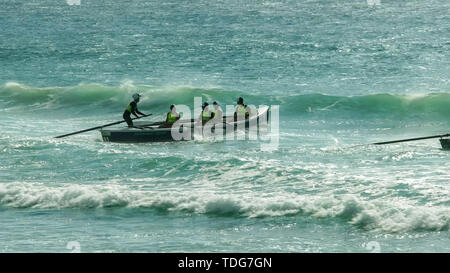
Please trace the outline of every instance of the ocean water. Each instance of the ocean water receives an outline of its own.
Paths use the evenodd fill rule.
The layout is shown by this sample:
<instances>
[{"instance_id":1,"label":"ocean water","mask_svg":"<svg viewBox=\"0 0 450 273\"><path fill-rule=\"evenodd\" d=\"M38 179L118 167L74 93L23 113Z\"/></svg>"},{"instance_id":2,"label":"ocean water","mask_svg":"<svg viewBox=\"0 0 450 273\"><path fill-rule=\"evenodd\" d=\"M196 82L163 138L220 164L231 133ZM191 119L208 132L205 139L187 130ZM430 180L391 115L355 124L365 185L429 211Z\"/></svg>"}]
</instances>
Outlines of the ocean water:
<instances>
[{"instance_id":1,"label":"ocean water","mask_svg":"<svg viewBox=\"0 0 450 273\"><path fill-rule=\"evenodd\" d=\"M446 0L381 1L379 5L370 5L364 0L336 1L329 0L313 1L216 0L118 1L0 0L0 252L406 252L450 252L450 152L441 149L438 139L381 146L367 145L373 142L450 133L450 2ZM279 105L279 144L276 150L262 151L260 141L191 141L167 143L123 144L103 142L98 130L58 140L54 136L120 120L125 106L137 90L143 94L139 109L152 115L147 121L163 120L170 103L192 105L195 97L231 106L240 95L250 104Z\"/></svg>"}]
</instances>

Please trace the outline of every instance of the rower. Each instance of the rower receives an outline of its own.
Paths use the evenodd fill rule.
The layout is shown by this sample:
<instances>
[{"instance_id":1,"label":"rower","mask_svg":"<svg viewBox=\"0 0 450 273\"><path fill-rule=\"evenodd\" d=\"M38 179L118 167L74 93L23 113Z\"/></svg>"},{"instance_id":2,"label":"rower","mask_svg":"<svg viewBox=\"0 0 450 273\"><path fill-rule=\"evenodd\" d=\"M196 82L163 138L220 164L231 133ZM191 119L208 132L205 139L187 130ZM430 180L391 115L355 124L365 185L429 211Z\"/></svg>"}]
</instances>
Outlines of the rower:
<instances>
[{"instance_id":1,"label":"rower","mask_svg":"<svg viewBox=\"0 0 450 273\"><path fill-rule=\"evenodd\" d=\"M223 112L221 108L217 102L215 101L214 100L213 105L214 109L212 111L213 115L213 119L216 121L222 121L223 116Z\"/></svg>"},{"instance_id":2,"label":"rower","mask_svg":"<svg viewBox=\"0 0 450 273\"><path fill-rule=\"evenodd\" d=\"M165 121L169 128L170 127L176 122L176 121L180 119L180 115L176 110L175 104L174 106L173 103L170 107L170 109L171 111L167 113L166 121Z\"/></svg>"},{"instance_id":3,"label":"rower","mask_svg":"<svg viewBox=\"0 0 450 273\"><path fill-rule=\"evenodd\" d=\"M204 124L209 121L209 120L213 118L213 113L209 110L208 106L210 105L206 102L205 102L202 107L201 117L202 123L203 124Z\"/></svg>"},{"instance_id":4,"label":"rower","mask_svg":"<svg viewBox=\"0 0 450 273\"><path fill-rule=\"evenodd\" d=\"M244 101L242 97L239 97L238 101L237 102L237 106L234 115L234 120L236 121L238 118L238 116L241 120L244 116L246 120L251 114L251 109L245 103L244 105Z\"/></svg>"},{"instance_id":5,"label":"rower","mask_svg":"<svg viewBox=\"0 0 450 273\"><path fill-rule=\"evenodd\" d=\"M126 122L128 125L128 127L134 127L133 122L131 118L131 114L132 114L138 118L139 118L138 114L143 116L147 116L144 113L140 112L137 108L137 104L140 100L141 95L137 93L136 93L132 95L133 101L129 103L129 104L126 108L123 114L123 117Z\"/></svg>"}]
</instances>

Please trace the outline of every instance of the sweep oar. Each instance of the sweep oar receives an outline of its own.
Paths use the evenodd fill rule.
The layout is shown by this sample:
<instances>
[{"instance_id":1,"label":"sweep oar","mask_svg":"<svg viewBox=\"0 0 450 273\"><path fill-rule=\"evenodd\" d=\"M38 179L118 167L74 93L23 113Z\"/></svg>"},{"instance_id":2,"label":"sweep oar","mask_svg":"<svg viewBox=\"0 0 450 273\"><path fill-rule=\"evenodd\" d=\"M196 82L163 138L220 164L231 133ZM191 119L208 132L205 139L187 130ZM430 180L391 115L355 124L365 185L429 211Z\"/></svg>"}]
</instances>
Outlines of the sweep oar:
<instances>
[{"instance_id":1,"label":"sweep oar","mask_svg":"<svg viewBox=\"0 0 450 273\"><path fill-rule=\"evenodd\" d=\"M383 142L372 143L372 144L377 145L381 145L397 143L404 142L415 141L429 139L436 138L440 138L449 137L450 135L450 134L445 134L443 135L439 135L424 137L414 138L398 140Z\"/></svg>"},{"instance_id":2,"label":"sweep oar","mask_svg":"<svg viewBox=\"0 0 450 273\"><path fill-rule=\"evenodd\" d=\"M98 129L102 129L102 128L118 124L125 122L125 120L121 120L123 121L119 121L103 125L87 129L74 132L67 134L57 136L54 138L61 138L73 135L90 131ZM149 114L139 117L131 119L134 120L144 117L147 117L153 114Z\"/></svg>"}]
</instances>

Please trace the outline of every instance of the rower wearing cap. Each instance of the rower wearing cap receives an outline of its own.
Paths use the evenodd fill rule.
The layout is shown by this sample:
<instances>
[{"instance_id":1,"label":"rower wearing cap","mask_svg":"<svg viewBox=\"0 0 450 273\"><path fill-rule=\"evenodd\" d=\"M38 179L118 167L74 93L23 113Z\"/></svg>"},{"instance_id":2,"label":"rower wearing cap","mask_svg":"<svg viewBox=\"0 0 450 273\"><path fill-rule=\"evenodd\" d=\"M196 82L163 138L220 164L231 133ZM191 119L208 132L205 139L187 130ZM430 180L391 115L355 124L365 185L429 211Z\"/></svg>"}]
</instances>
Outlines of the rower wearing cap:
<instances>
[{"instance_id":1,"label":"rower wearing cap","mask_svg":"<svg viewBox=\"0 0 450 273\"><path fill-rule=\"evenodd\" d=\"M137 93L136 93L132 95L133 101L129 103L129 104L126 108L123 114L123 117L126 122L128 125L128 127L134 127L133 122L131 118L131 114L132 114L138 118L139 118L138 114L143 116L147 116L144 113L140 112L137 108L137 104L140 100L141 95Z\"/></svg>"},{"instance_id":2,"label":"rower wearing cap","mask_svg":"<svg viewBox=\"0 0 450 273\"><path fill-rule=\"evenodd\" d=\"M240 118L245 117L246 120L251 114L251 109L245 103L244 105L244 101L242 97L239 97L238 101L237 102L237 106L234 115L234 119L237 120L239 115Z\"/></svg>"},{"instance_id":3,"label":"rower wearing cap","mask_svg":"<svg viewBox=\"0 0 450 273\"><path fill-rule=\"evenodd\" d=\"M203 124L204 124L209 121L209 120L213 118L213 113L209 110L208 106L210 105L206 102L205 102L202 107L201 117L202 123Z\"/></svg>"}]
</instances>

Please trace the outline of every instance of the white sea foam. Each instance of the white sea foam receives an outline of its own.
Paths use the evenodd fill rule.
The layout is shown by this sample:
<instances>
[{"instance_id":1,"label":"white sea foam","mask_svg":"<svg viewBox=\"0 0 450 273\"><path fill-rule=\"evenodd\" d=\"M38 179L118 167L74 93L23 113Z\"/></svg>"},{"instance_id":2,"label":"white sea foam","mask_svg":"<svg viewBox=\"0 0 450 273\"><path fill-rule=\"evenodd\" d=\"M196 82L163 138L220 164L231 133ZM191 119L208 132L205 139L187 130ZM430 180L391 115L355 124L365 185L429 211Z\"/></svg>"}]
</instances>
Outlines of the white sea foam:
<instances>
[{"instance_id":1,"label":"white sea foam","mask_svg":"<svg viewBox=\"0 0 450 273\"><path fill-rule=\"evenodd\" d=\"M450 230L450 209L445 206L435 206L431 207L398 200L397 202L376 200L364 200L351 195L340 196L328 195L302 195L291 193L264 196L250 193L230 194L220 194L208 191L200 192L180 192L166 191L162 192L137 190L124 186L116 185L72 185L61 187L51 187L33 183L16 182L0 184L0 204L5 207L24 208L56 209L73 208L85 208L89 209L115 207L140 208L149 208L171 212L186 212L209 215L252 218L259 217L273 217L298 215L311 216L317 218L331 218L340 219L365 230L380 230L390 233L413 231L435 231Z\"/></svg>"}]
</instances>

